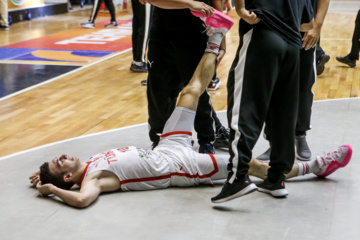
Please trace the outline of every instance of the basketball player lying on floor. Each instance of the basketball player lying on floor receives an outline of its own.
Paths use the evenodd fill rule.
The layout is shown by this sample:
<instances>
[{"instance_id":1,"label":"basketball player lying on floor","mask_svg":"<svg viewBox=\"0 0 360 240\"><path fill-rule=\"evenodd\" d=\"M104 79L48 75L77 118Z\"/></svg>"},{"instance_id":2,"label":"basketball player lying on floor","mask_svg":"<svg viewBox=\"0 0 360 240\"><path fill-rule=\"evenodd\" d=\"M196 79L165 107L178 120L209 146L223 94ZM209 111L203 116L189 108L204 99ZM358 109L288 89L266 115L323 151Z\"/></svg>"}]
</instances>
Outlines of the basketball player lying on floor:
<instances>
[{"instance_id":1,"label":"basketball player lying on floor","mask_svg":"<svg viewBox=\"0 0 360 240\"><path fill-rule=\"evenodd\" d=\"M64 154L45 163L30 177L30 181L43 196L54 194L68 204L75 207L82 208L89 206L102 192L161 189L171 187L188 187L203 184L212 184L212 180L227 179L227 166L229 159L228 155L199 154L192 149L191 140L194 119L199 97L205 90L211 80L215 70L215 64L219 46L223 36L231 28L233 21L221 13L214 10L210 24L210 34L208 46L190 82L181 92L177 106L166 124L158 146L153 150L142 149L132 146L109 150L93 156L85 162L80 162L79 157L71 157ZM288 178L313 173L320 177L326 177L337 169L346 165L351 159L351 146L343 145L334 151L318 157L314 160L306 163L299 163L294 165L290 173L285 176ZM250 174L262 179L266 178L269 167L267 163L252 159L250 163ZM79 191L69 190L75 183L81 187ZM218 28L216 24L219 20L223 28Z\"/></svg>"}]
</instances>

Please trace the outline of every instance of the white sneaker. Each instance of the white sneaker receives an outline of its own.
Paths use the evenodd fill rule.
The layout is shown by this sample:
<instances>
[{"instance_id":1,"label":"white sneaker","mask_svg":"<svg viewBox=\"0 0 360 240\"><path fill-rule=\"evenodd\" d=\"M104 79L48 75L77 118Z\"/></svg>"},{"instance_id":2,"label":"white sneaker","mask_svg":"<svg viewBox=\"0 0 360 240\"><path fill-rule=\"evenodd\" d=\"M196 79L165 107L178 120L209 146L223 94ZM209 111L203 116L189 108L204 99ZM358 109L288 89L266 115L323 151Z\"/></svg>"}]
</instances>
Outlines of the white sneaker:
<instances>
[{"instance_id":1,"label":"white sneaker","mask_svg":"<svg viewBox=\"0 0 360 240\"><path fill-rule=\"evenodd\" d=\"M218 88L221 84L221 80L217 77L211 81L208 87L209 92L210 91L214 91L218 89Z\"/></svg>"},{"instance_id":2,"label":"white sneaker","mask_svg":"<svg viewBox=\"0 0 360 240\"><path fill-rule=\"evenodd\" d=\"M326 153L322 156L316 156L316 160L318 163L319 168L320 166L320 172L316 174L319 177L325 177L331 174L337 170L338 169L344 167L350 162L352 154L352 149L350 145L343 145L333 151Z\"/></svg>"},{"instance_id":3,"label":"white sneaker","mask_svg":"<svg viewBox=\"0 0 360 240\"><path fill-rule=\"evenodd\" d=\"M80 25L85 28L95 28L95 24L88 21L89 22L81 23Z\"/></svg>"}]
</instances>

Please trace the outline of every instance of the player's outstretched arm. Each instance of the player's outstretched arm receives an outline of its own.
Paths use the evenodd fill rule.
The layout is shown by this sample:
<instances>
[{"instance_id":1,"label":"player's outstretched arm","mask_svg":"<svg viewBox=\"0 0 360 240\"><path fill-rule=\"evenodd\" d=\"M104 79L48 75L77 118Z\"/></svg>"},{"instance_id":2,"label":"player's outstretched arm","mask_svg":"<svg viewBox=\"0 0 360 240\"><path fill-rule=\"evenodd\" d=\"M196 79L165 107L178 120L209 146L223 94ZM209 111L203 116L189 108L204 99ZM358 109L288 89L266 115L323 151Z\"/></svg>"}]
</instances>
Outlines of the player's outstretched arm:
<instances>
[{"instance_id":1,"label":"player's outstretched arm","mask_svg":"<svg viewBox=\"0 0 360 240\"><path fill-rule=\"evenodd\" d=\"M45 196L52 194L62 199L63 201L71 206L79 208L84 208L88 206L97 199L101 192L101 188L97 179L93 179L83 183L79 192L74 191L70 190L65 190L57 187L52 184L46 184L42 185L40 180L37 185L37 188L40 193Z\"/></svg>"}]
</instances>

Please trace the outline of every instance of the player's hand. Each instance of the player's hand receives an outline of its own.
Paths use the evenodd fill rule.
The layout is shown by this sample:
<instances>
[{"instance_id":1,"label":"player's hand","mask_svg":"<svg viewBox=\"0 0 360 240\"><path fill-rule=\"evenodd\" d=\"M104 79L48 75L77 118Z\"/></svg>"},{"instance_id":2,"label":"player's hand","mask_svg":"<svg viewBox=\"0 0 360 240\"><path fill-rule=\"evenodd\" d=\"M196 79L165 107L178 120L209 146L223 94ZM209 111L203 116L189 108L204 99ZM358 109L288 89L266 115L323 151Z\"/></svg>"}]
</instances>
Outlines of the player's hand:
<instances>
[{"instance_id":1,"label":"player's hand","mask_svg":"<svg viewBox=\"0 0 360 240\"><path fill-rule=\"evenodd\" d=\"M244 8L241 9L237 12L240 17L248 23L252 25L255 24L259 23L261 21L254 12L251 12L247 10Z\"/></svg>"},{"instance_id":2,"label":"player's hand","mask_svg":"<svg viewBox=\"0 0 360 240\"><path fill-rule=\"evenodd\" d=\"M232 9L232 5L231 0L226 0L224 3L223 7L224 11L226 8L226 13L225 11L226 14L230 12Z\"/></svg>"},{"instance_id":3,"label":"player's hand","mask_svg":"<svg viewBox=\"0 0 360 240\"><path fill-rule=\"evenodd\" d=\"M208 17L213 15L214 9L214 8L202 2L195 1L191 1L190 10L195 11L193 12L198 12L202 13L204 17Z\"/></svg>"},{"instance_id":4,"label":"player's hand","mask_svg":"<svg viewBox=\"0 0 360 240\"><path fill-rule=\"evenodd\" d=\"M42 185L41 181L39 181L36 186L37 190L44 196L48 196L48 195L52 194L51 189L52 188L55 186L51 184L46 184Z\"/></svg>"},{"instance_id":5,"label":"player's hand","mask_svg":"<svg viewBox=\"0 0 360 240\"><path fill-rule=\"evenodd\" d=\"M303 40L303 44L302 45L305 50L309 50L310 48L314 48L316 45L320 37L320 29L316 28L312 28L314 29L310 30L304 34Z\"/></svg>"},{"instance_id":6,"label":"player's hand","mask_svg":"<svg viewBox=\"0 0 360 240\"><path fill-rule=\"evenodd\" d=\"M40 180L40 169L39 169L33 173L29 178L30 180L30 182L35 188L36 186Z\"/></svg>"},{"instance_id":7,"label":"player's hand","mask_svg":"<svg viewBox=\"0 0 360 240\"><path fill-rule=\"evenodd\" d=\"M139 0L140 3L144 5L149 2L146 0Z\"/></svg>"}]
</instances>

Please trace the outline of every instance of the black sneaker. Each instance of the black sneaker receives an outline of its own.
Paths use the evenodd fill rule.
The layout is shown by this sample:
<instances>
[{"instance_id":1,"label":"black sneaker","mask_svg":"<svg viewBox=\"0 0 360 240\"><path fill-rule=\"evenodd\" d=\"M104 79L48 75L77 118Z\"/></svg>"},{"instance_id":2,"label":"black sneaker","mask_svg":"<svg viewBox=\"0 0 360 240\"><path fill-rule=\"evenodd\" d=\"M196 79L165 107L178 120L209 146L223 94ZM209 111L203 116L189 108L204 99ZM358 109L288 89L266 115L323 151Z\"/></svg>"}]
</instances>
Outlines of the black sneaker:
<instances>
[{"instance_id":1,"label":"black sneaker","mask_svg":"<svg viewBox=\"0 0 360 240\"><path fill-rule=\"evenodd\" d=\"M245 176L245 177L240 180L236 179L235 179L233 183L231 185L227 180L221 191L218 195L210 199L214 203L220 203L228 201L242 196L252 192L256 190L257 188L255 184L251 181L248 175Z\"/></svg>"},{"instance_id":2,"label":"black sneaker","mask_svg":"<svg viewBox=\"0 0 360 240\"><path fill-rule=\"evenodd\" d=\"M280 198L285 197L288 195L288 191L286 190L284 180L285 180L285 176L284 176L280 178L275 182L270 182L267 177L262 183L258 184L257 183L258 191L268 193L275 197Z\"/></svg>"},{"instance_id":3,"label":"black sneaker","mask_svg":"<svg viewBox=\"0 0 360 240\"><path fill-rule=\"evenodd\" d=\"M208 154L215 154L214 148L212 144L208 143L200 145L199 149L199 153Z\"/></svg>"},{"instance_id":4,"label":"black sneaker","mask_svg":"<svg viewBox=\"0 0 360 240\"><path fill-rule=\"evenodd\" d=\"M147 80L142 80L141 83L142 86L147 86Z\"/></svg>"},{"instance_id":5,"label":"black sneaker","mask_svg":"<svg viewBox=\"0 0 360 240\"><path fill-rule=\"evenodd\" d=\"M351 60L348 56L348 55L344 57L336 57L336 60L342 63L349 65L351 67L355 67L356 65L356 60L354 59L355 60Z\"/></svg>"},{"instance_id":6,"label":"black sneaker","mask_svg":"<svg viewBox=\"0 0 360 240\"><path fill-rule=\"evenodd\" d=\"M139 65L138 65L134 62L132 62L130 69L131 71L139 73L140 72L146 72L148 71L146 63L143 62Z\"/></svg>"},{"instance_id":7,"label":"black sneaker","mask_svg":"<svg viewBox=\"0 0 360 240\"><path fill-rule=\"evenodd\" d=\"M270 156L271 150L270 146L265 152L260 155L255 158L257 159L265 162L269 162L270 160Z\"/></svg>"},{"instance_id":8,"label":"black sneaker","mask_svg":"<svg viewBox=\"0 0 360 240\"><path fill-rule=\"evenodd\" d=\"M3 30L8 31L9 30L9 26L7 25L0 25L0 30Z\"/></svg>"},{"instance_id":9,"label":"black sneaker","mask_svg":"<svg viewBox=\"0 0 360 240\"><path fill-rule=\"evenodd\" d=\"M325 67L324 65L330 60L330 56L326 54L322 54L317 60L316 63L317 75L319 75L324 71Z\"/></svg>"},{"instance_id":10,"label":"black sneaker","mask_svg":"<svg viewBox=\"0 0 360 240\"><path fill-rule=\"evenodd\" d=\"M230 136L229 129L227 129L223 126L221 126L217 132L215 138L215 142L214 140L213 146L216 148L224 148L229 149L229 144L230 146L229 139Z\"/></svg>"}]
</instances>

